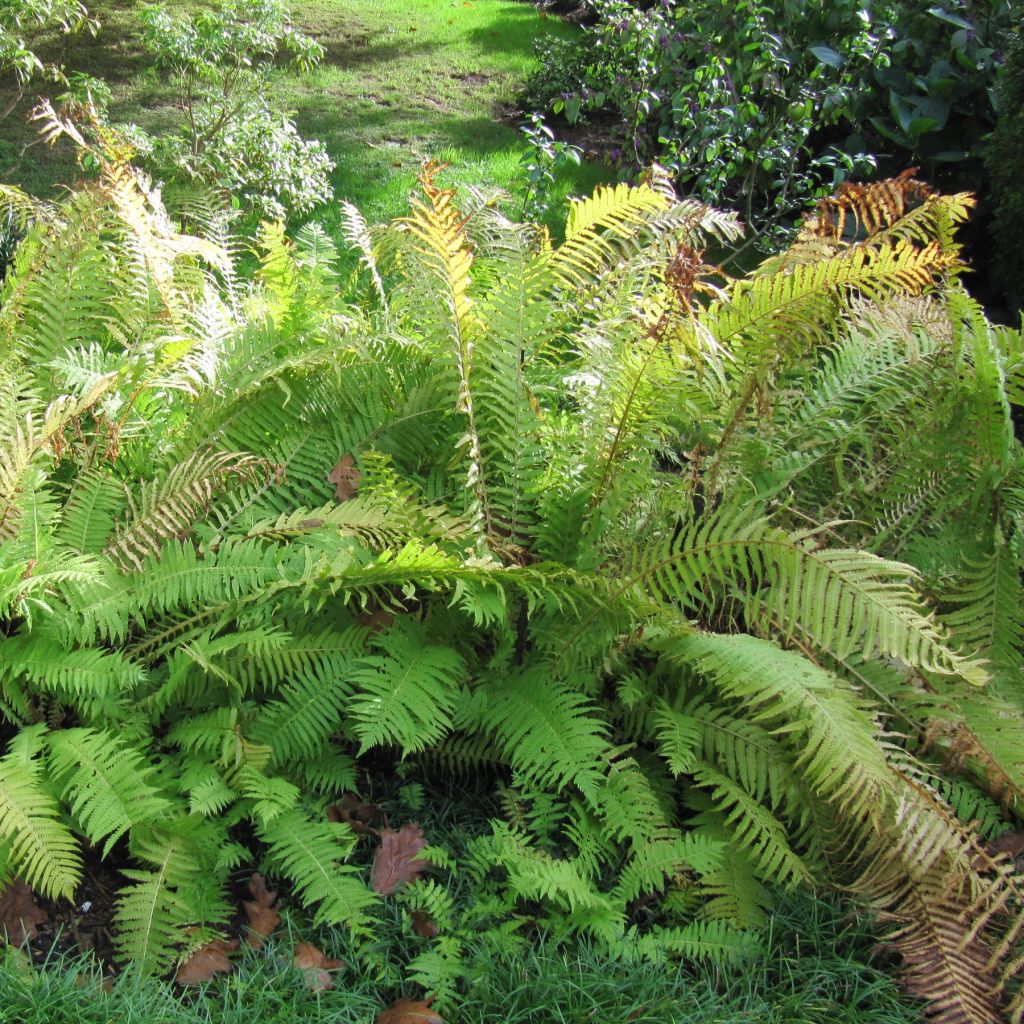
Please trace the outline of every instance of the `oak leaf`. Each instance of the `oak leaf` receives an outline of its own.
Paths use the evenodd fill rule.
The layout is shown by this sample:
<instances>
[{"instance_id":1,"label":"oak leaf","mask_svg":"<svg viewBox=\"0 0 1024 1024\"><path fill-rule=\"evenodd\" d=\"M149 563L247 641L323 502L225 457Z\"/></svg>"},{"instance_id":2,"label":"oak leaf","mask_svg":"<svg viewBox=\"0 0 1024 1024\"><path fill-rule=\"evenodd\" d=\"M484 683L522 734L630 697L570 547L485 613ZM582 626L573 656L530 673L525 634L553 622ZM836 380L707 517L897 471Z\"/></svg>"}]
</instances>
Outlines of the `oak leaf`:
<instances>
[{"instance_id":1,"label":"oak leaf","mask_svg":"<svg viewBox=\"0 0 1024 1024\"><path fill-rule=\"evenodd\" d=\"M19 946L36 935L38 926L48 919L48 914L36 904L31 889L24 881L16 880L0 893L0 946L5 940L12 946Z\"/></svg>"},{"instance_id":2,"label":"oak leaf","mask_svg":"<svg viewBox=\"0 0 1024 1024\"><path fill-rule=\"evenodd\" d=\"M385 812L378 806L365 803L352 793L344 793L340 800L327 809L327 818L332 821L348 823L356 834L372 834L377 835L388 828L388 820Z\"/></svg>"},{"instance_id":3,"label":"oak leaf","mask_svg":"<svg viewBox=\"0 0 1024 1024\"><path fill-rule=\"evenodd\" d=\"M428 915L421 911L413 911L411 916L412 920L412 929L418 936L426 938L434 938L440 934L440 928Z\"/></svg>"},{"instance_id":4,"label":"oak leaf","mask_svg":"<svg viewBox=\"0 0 1024 1024\"><path fill-rule=\"evenodd\" d=\"M1009 831L1000 836L989 844L989 850L994 856L1004 852L1014 859L1024 853L1024 831Z\"/></svg>"},{"instance_id":5,"label":"oak leaf","mask_svg":"<svg viewBox=\"0 0 1024 1024\"><path fill-rule=\"evenodd\" d=\"M215 939L196 949L182 964L177 973L175 980L180 985L195 985L211 980L216 974L229 972L233 969L228 956L239 948L238 939L228 940Z\"/></svg>"},{"instance_id":6,"label":"oak leaf","mask_svg":"<svg viewBox=\"0 0 1024 1024\"><path fill-rule=\"evenodd\" d=\"M357 616L356 620L359 625L367 629L371 633L376 633L393 625L396 619L394 614L382 608L378 608L372 611L367 611Z\"/></svg>"},{"instance_id":7,"label":"oak leaf","mask_svg":"<svg viewBox=\"0 0 1024 1024\"><path fill-rule=\"evenodd\" d=\"M304 985L314 991L324 991L335 987L329 972L345 966L344 960L327 958L321 950L309 943L298 943L295 948L294 961L294 966L304 974Z\"/></svg>"},{"instance_id":8,"label":"oak leaf","mask_svg":"<svg viewBox=\"0 0 1024 1024\"><path fill-rule=\"evenodd\" d=\"M429 1007L433 997L429 997L426 1001L414 1000L406 996L397 1001L390 1007L379 1014L376 1019L376 1024L445 1024L444 1019Z\"/></svg>"},{"instance_id":9,"label":"oak leaf","mask_svg":"<svg viewBox=\"0 0 1024 1024\"><path fill-rule=\"evenodd\" d=\"M328 476L328 481L335 485L336 498L340 503L352 499L358 490L361 474L356 466L354 457L349 453L345 453L332 469Z\"/></svg>"},{"instance_id":10,"label":"oak leaf","mask_svg":"<svg viewBox=\"0 0 1024 1024\"><path fill-rule=\"evenodd\" d=\"M252 901L243 901L243 908L248 919L247 942L252 949L259 949L263 947L265 939L269 937L281 921L279 912L274 906L278 893L267 889L263 876L258 873L254 873L248 884L248 889L253 897Z\"/></svg>"},{"instance_id":11,"label":"oak leaf","mask_svg":"<svg viewBox=\"0 0 1024 1024\"><path fill-rule=\"evenodd\" d=\"M427 868L431 866L429 861L421 859L417 856L427 845L422 828L419 824L411 823L402 826L398 831L386 830L381 833L381 842L375 854L371 879L371 884L374 891L382 895L391 894L403 885L415 880Z\"/></svg>"}]
</instances>

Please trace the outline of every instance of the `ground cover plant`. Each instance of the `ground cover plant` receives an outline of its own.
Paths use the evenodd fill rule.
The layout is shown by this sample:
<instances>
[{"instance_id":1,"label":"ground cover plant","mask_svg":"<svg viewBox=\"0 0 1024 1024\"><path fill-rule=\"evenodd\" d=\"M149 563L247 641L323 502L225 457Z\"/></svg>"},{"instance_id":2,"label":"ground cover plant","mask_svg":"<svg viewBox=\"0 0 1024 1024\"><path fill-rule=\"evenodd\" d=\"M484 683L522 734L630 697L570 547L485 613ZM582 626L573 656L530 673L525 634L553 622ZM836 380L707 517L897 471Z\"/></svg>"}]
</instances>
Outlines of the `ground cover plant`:
<instances>
[{"instance_id":1,"label":"ground cover plant","mask_svg":"<svg viewBox=\"0 0 1024 1024\"><path fill-rule=\"evenodd\" d=\"M257 869L318 924L347 929L353 965L373 965L375 936L389 916L418 922L430 941L405 976L445 1014L468 985L471 943L482 932L512 948L540 932L632 963L705 960L724 966L754 955L778 889L843 881L890 919L909 985L942 1021L1017 1020L1021 879L997 843L1020 806L1020 450L1009 414L1020 393L1021 335L989 324L961 287L957 230L971 197L938 195L911 177L845 190L816 209L794 246L735 282L703 264L703 247L739 237L737 217L676 196L662 174L572 203L560 245L542 228L509 220L496 193L474 188L459 201L428 167L407 215L372 229L353 206L341 207L346 238L362 262L354 278L322 229L263 226L253 278L237 274L238 243L215 208L181 233L112 135L86 153L101 177L50 208L6 188L5 204L25 235L0 293L0 611L3 627L0 835L6 891L62 904L100 860L120 877L112 924L118 961L136 975L230 957L240 887ZM411 819L386 821L364 796L380 777L418 788L463 774L483 780L499 802L460 849L445 847ZM456 912L456 886L475 887L469 912Z\"/></svg>"},{"instance_id":2,"label":"ground cover plant","mask_svg":"<svg viewBox=\"0 0 1024 1024\"><path fill-rule=\"evenodd\" d=\"M920 1008L903 998L883 964L866 966L879 933L831 902L806 897L786 898L777 911L763 958L742 972L723 972L692 965L630 964L608 960L586 944L570 955L539 940L515 952L492 947L485 932L467 950L469 981L459 998L456 1019L470 1024L543 1024L604 1019L656 1024L669 1020L698 1024L742 1024L753 1019L768 1024L921 1024ZM296 1024L313 1019L329 1024L369 1020L403 992L395 971L404 951L426 941L400 932L379 942L384 975L345 968L336 970L334 987L317 991L308 987L281 932L264 951L239 954L235 973L183 994L179 986L124 974L110 980L94 962L79 958L55 958L33 971L12 956L0 960L0 977L7 1019L23 1024L189 1024L243 1024L254 1019L268 1024ZM314 936L336 960L353 956L343 932Z\"/></svg>"}]
</instances>

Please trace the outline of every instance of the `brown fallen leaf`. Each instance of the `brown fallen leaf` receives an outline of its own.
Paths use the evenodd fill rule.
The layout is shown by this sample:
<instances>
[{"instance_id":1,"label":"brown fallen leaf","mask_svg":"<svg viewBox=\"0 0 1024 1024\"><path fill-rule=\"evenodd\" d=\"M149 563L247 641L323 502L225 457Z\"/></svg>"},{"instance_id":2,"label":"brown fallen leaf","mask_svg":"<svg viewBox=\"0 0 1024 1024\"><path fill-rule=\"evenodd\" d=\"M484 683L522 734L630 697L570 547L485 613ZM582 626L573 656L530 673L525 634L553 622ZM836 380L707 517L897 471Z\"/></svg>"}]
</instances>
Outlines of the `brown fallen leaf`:
<instances>
[{"instance_id":1,"label":"brown fallen leaf","mask_svg":"<svg viewBox=\"0 0 1024 1024\"><path fill-rule=\"evenodd\" d=\"M413 911L411 916L412 920L412 930L419 936L426 938L432 938L440 935L440 930L437 924L427 915L421 911Z\"/></svg>"},{"instance_id":2,"label":"brown fallen leaf","mask_svg":"<svg viewBox=\"0 0 1024 1024\"><path fill-rule=\"evenodd\" d=\"M411 823L402 826L398 831L386 830L381 833L381 842L375 854L371 879L373 891L383 895L391 894L403 885L417 879L421 872L430 866L429 861L419 859L417 855L427 844L422 828L419 824Z\"/></svg>"},{"instance_id":3,"label":"brown fallen leaf","mask_svg":"<svg viewBox=\"0 0 1024 1024\"><path fill-rule=\"evenodd\" d=\"M323 991L333 988L334 984L329 972L345 966L344 960L327 958L317 947L309 943L298 943L295 948L294 966L304 974L304 985L314 991Z\"/></svg>"},{"instance_id":4,"label":"brown fallen leaf","mask_svg":"<svg viewBox=\"0 0 1024 1024\"><path fill-rule=\"evenodd\" d=\"M277 892L268 891L264 878L258 873L254 873L248 884L248 888L254 900L243 902L243 908L248 920L246 941L252 949L261 949L265 941L280 923L280 915L273 905L277 898Z\"/></svg>"},{"instance_id":5,"label":"brown fallen leaf","mask_svg":"<svg viewBox=\"0 0 1024 1024\"><path fill-rule=\"evenodd\" d=\"M92 974L77 974L74 978L74 983L77 988L84 989L93 989L110 994L113 990L113 979L110 977L98 977Z\"/></svg>"},{"instance_id":6,"label":"brown fallen leaf","mask_svg":"<svg viewBox=\"0 0 1024 1024\"><path fill-rule=\"evenodd\" d=\"M239 948L239 942L236 938L231 941L215 939L195 950L184 962L178 970L175 979L179 985L195 985L211 980L216 974L229 972L233 969L228 956Z\"/></svg>"},{"instance_id":7,"label":"brown fallen leaf","mask_svg":"<svg viewBox=\"0 0 1024 1024\"><path fill-rule=\"evenodd\" d=\"M376 1024L445 1024L444 1019L429 1007L433 997L429 997L426 1001L414 1000L406 996L397 1001L390 1007L379 1014L376 1019Z\"/></svg>"},{"instance_id":8,"label":"brown fallen leaf","mask_svg":"<svg viewBox=\"0 0 1024 1024\"><path fill-rule=\"evenodd\" d=\"M378 834L388 828L388 819L383 809L375 805L364 803L353 793L344 793L338 802L327 808L328 820L348 823L356 834Z\"/></svg>"},{"instance_id":9,"label":"brown fallen leaf","mask_svg":"<svg viewBox=\"0 0 1024 1024\"><path fill-rule=\"evenodd\" d=\"M385 609L378 608L376 610L364 612L358 616L356 620L359 625L368 629L371 634L394 625L395 617L393 613L389 612Z\"/></svg>"},{"instance_id":10,"label":"brown fallen leaf","mask_svg":"<svg viewBox=\"0 0 1024 1024\"><path fill-rule=\"evenodd\" d=\"M1000 836L989 844L989 851L994 855L1001 853L1006 853L1015 858L1024 853L1024 831L1009 831Z\"/></svg>"},{"instance_id":11,"label":"brown fallen leaf","mask_svg":"<svg viewBox=\"0 0 1024 1024\"><path fill-rule=\"evenodd\" d=\"M335 485L336 498L341 503L354 497L358 490L361 474L356 466L354 456L349 453L345 453L332 469L328 476L328 481Z\"/></svg>"},{"instance_id":12,"label":"brown fallen leaf","mask_svg":"<svg viewBox=\"0 0 1024 1024\"><path fill-rule=\"evenodd\" d=\"M48 914L36 904L31 889L24 881L16 880L0 892L0 946L5 939L12 946L19 946L36 935L38 926L48 919Z\"/></svg>"}]
</instances>

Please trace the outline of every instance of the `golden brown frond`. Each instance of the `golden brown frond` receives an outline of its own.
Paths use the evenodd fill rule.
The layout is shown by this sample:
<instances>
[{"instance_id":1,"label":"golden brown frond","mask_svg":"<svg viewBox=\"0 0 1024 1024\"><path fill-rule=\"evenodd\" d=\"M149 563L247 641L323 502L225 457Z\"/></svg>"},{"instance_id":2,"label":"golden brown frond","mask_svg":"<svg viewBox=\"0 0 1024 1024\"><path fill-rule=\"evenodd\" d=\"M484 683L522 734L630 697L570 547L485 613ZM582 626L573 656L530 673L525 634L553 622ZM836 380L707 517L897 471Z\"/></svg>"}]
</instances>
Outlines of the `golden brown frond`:
<instances>
[{"instance_id":1,"label":"golden brown frond","mask_svg":"<svg viewBox=\"0 0 1024 1024\"><path fill-rule=\"evenodd\" d=\"M860 841L871 850L856 887L869 893L874 908L898 926L889 941L902 957L904 983L908 991L926 1000L929 1016L940 1024L995 1024L1006 1019L1018 1024L1024 1009L1019 996L1006 1008L1005 987L1024 970L1024 958L1015 955L1024 929L1024 879L1013 862L989 852L970 828L962 825L932 787L902 771L894 773L904 791L888 822L880 830L865 829Z\"/></svg>"},{"instance_id":2,"label":"golden brown frond","mask_svg":"<svg viewBox=\"0 0 1024 1024\"><path fill-rule=\"evenodd\" d=\"M933 194L933 190L927 183L914 177L917 168L909 168L894 178L866 184L844 182L834 196L822 199L817 205L817 216L804 222L803 232L825 240L836 241L869 238L886 230Z\"/></svg>"},{"instance_id":3,"label":"golden brown frond","mask_svg":"<svg viewBox=\"0 0 1024 1024\"><path fill-rule=\"evenodd\" d=\"M989 953L977 938L971 938L967 917L972 903L963 887L953 888L941 871L933 871L910 887L900 905L899 913L905 922L889 939L902 958L905 988L927 1002L929 1016L938 1024L1000 1024L1002 1017L997 983L989 967Z\"/></svg>"}]
</instances>

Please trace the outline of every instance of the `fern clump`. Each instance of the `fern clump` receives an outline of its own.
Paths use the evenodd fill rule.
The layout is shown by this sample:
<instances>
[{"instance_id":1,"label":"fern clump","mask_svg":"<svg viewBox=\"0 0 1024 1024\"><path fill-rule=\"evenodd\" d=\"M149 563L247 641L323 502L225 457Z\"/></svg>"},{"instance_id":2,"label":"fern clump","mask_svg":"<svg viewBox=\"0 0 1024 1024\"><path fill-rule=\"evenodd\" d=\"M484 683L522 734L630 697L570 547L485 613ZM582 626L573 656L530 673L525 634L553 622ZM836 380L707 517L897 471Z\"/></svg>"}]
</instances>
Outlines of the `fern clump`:
<instances>
[{"instance_id":1,"label":"fern clump","mask_svg":"<svg viewBox=\"0 0 1024 1024\"><path fill-rule=\"evenodd\" d=\"M0 761L0 879L22 878L45 895L72 898L87 854L127 862L117 912L119 956L145 970L163 970L225 927L232 873L256 867L285 882L318 923L344 926L362 943L389 899L433 917L443 932L411 972L450 999L462 954L442 874L459 870L477 881L480 926L522 927L524 906L556 937L581 932L621 958L743 957L779 889L842 879L894 917L915 986L950 1020L993 1020L1016 969L1021 877L983 844L1020 805L1021 612L1022 455L1009 421L1024 363L1019 333L991 326L960 286L956 229L971 199L939 196L909 177L823 201L792 248L736 282L703 263L704 246L738 238L736 218L674 196L660 174L573 203L563 244L505 218L493 197L471 194L462 209L428 169L408 217L376 230L345 214L361 267L343 290L335 253L321 231L263 230L259 271L243 280L215 223L204 238L179 234L154 196L117 155L98 152L103 177L32 223L0 295L0 604L4 633L0 706L9 747ZM422 852L435 877L375 893L354 826L368 829L336 802L382 772L408 780L476 774L500 792L502 809L454 859L442 849ZM971 969L943 969L962 949Z\"/></svg>"}]
</instances>

